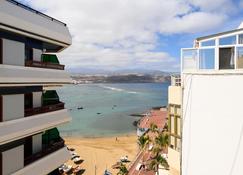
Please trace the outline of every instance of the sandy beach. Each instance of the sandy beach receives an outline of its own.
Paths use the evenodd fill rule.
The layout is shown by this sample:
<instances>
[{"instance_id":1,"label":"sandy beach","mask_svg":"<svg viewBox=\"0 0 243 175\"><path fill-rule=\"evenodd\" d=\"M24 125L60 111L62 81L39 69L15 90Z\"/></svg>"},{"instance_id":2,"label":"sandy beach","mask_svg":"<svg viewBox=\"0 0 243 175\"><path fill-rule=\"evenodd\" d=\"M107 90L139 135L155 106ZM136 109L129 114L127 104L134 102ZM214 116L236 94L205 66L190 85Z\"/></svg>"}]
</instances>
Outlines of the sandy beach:
<instances>
[{"instance_id":1,"label":"sandy beach","mask_svg":"<svg viewBox=\"0 0 243 175\"><path fill-rule=\"evenodd\" d=\"M133 160L136 155L138 150L137 141L137 136L134 134L130 135L120 136L115 137L93 138L76 138L66 137L65 140L66 145L69 147L75 148L75 152L77 152L84 161L81 163L81 167L85 170L84 175L95 175L95 166L97 175L102 175L106 168L115 175L118 170L114 170L110 167L114 164L119 160L121 156L128 156L129 160ZM71 160L66 163L75 165Z\"/></svg>"}]
</instances>

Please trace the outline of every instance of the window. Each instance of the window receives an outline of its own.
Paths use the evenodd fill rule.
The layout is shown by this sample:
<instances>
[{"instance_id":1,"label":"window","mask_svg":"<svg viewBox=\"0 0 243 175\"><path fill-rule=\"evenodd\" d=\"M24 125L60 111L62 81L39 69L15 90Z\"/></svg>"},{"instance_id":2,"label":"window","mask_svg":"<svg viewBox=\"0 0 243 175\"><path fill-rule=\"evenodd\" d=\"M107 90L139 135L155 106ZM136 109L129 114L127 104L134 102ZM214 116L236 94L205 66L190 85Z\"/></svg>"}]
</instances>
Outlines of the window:
<instances>
[{"instance_id":1,"label":"window","mask_svg":"<svg viewBox=\"0 0 243 175\"><path fill-rule=\"evenodd\" d=\"M237 50L237 68L243 68L243 47L238 47Z\"/></svg>"},{"instance_id":2,"label":"window","mask_svg":"<svg viewBox=\"0 0 243 175\"><path fill-rule=\"evenodd\" d=\"M230 36L228 37L220 38L219 41L219 45L231 45L236 44L236 36Z\"/></svg>"},{"instance_id":3,"label":"window","mask_svg":"<svg viewBox=\"0 0 243 175\"><path fill-rule=\"evenodd\" d=\"M0 64L3 64L3 41L0 37Z\"/></svg>"},{"instance_id":4,"label":"window","mask_svg":"<svg viewBox=\"0 0 243 175\"><path fill-rule=\"evenodd\" d=\"M202 47L207 46L215 46L215 40L207 40L209 41L205 41L201 42L201 45Z\"/></svg>"},{"instance_id":5,"label":"window","mask_svg":"<svg viewBox=\"0 0 243 175\"><path fill-rule=\"evenodd\" d=\"M3 120L3 108L2 99L2 95L0 95L0 122L4 121Z\"/></svg>"},{"instance_id":6,"label":"window","mask_svg":"<svg viewBox=\"0 0 243 175\"><path fill-rule=\"evenodd\" d=\"M3 167L2 163L3 165L2 156L2 152L0 152L0 175L2 175L3 168L2 165Z\"/></svg>"},{"instance_id":7,"label":"window","mask_svg":"<svg viewBox=\"0 0 243 175\"><path fill-rule=\"evenodd\" d=\"M239 44L243 44L243 34L240 34L239 37L238 42Z\"/></svg>"},{"instance_id":8,"label":"window","mask_svg":"<svg viewBox=\"0 0 243 175\"><path fill-rule=\"evenodd\" d=\"M211 49L200 49L199 52L199 61L200 59L199 63L200 61L199 65L200 69L214 69L215 67L215 49L213 48Z\"/></svg>"},{"instance_id":9,"label":"window","mask_svg":"<svg viewBox=\"0 0 243 175\"><path fill-rule=\"evenodd\" d=\"M25 46L25 60L33 60L33 49L27 46Z\"/></svg>"},{"instance_id":10,"label":"window","mask_svg":"<svg viewBox=\"0 0 243 175\"><path fill-rule=\"evenodd\" d=\"M219 48L219 69L234 69L234 47L230 47L228 48Z\"/></svg>"},{"instance_id":11,"label":"window","mask_svg":"<svg viewBox=\"0 0 243 175\"><path fill-rule=\"evenodd\" d=\"M188 69L197 69L198 62L197 57L198 57L197 54L197 49L191 49L189 50L183 50L182 52L183 70Z\"/></svg>"},{"instance_id":12,"label":"window","mask_svg":"<svg viewBox=\"0 0 243 175\"><path fill-rule=\"evenodd\" d=\"M28 93L24 95L25 105L25 109L33 108L33 94L32 93Z\"/></svg>"}]
</instances>

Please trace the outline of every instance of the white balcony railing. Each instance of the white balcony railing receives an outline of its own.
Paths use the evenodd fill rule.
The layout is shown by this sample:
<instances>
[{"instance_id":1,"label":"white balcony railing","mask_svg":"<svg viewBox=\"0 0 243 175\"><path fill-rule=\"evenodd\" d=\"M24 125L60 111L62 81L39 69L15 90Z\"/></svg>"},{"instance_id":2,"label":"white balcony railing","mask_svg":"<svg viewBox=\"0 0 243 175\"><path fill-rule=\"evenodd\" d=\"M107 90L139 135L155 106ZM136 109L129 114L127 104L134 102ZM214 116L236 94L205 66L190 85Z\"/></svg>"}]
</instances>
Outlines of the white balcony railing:
<instances>
[{"instance_id":1,"label":"white balcony railing","mask_svg":"<svg viewBox=\"0 0 243 175\"><path fill-rule=\"evenodd\" d=\"M181 86L181 79L179 75L175 75L171 76L171 86Z\"/></svg>"}]
</instances>

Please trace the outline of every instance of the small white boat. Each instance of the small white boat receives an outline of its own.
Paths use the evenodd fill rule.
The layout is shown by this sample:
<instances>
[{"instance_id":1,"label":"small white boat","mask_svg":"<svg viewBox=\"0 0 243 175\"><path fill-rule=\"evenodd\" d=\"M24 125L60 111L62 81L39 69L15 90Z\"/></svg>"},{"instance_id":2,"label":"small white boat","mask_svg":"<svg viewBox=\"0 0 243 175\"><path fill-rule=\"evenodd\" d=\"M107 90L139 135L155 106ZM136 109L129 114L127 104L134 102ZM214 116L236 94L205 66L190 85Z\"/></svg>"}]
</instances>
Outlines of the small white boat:
<instances>
[{"instance_id":1,"label":"small white boat","mask_svg":"<svg viewBox=\"0 0 243 175\"><path fill-rule=\"evenodd\" d=\"M81 161L81 158L79 157L77 157L73 159L74 163L77 163Z\"/></svg>"},{"instance_id":2,"label":"small white boat","mask_svg":"<svg viewBox=\"0 0 243 175\"><path fill-rule=\"evenodd\" d=\"M73 173L76 174L80 172L82 170L84 170L79 166L78 166L73 169Z\"/></svg>"},{"instance_id":3,"label":"small white boat","mask_svg":"<svg viewBox=\"0 0 243 175\"><path fill-rule=\"evenodd\" d=\"M112 175L112 173L111 173L107 170L105 170L104 175Z\"/></svg>"},{"instance_id":4,"label":"small white boat","mask_svg":"<svg viewBox=\"0 0 243 175\"><path fill-rule=\"evenodd\" d=\"M64 164L60 167L59 168L59 172L62 172L67 173L71 171L72 169L72 165L68 165Z\"/></svg>"},{"instance_id":5,"label":"small white boat","mask_svg":"<svg viewBox=\"0 0 243 175\"><path fill-rule=\"evenodd\" d=\"M81 157L78 155L71 155L71 160L72 160L77 157Z\"/></svg>"},{"instance_id":6,"label":"small white boat","mask_svg":"<svg viewBox=\"0 0 243 175\"><path fill-rule=\"evenodd\" d=\"M127 162L128 160L128 156L124 156L120 158L120 161L123 162Z\"/></svg>"},{"instance_id":7,"label":"small white boat","mask_svg":"<svg viewBox=\"0 0 243 175\"><path fill-rule=\"evenodd\" d=\"M78 155L76 152L72 151L70 151L71 155Z\"/></svg>"}]
</instances>

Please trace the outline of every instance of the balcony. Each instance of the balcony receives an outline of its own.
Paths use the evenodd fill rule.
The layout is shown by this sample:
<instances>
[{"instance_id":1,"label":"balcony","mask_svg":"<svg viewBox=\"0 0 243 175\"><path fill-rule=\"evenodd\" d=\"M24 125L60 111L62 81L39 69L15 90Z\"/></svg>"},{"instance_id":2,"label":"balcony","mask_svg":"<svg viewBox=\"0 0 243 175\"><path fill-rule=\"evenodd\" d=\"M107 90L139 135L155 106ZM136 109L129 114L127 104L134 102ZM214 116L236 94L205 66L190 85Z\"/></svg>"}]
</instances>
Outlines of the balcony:
<instances>
[{"instance_id":1,"label":"balcony","mask_svg":"<svg viewBox=\"0 0 243 175\"><path fill-rule=\"evenodd\" d=\"M59 61L56 55L50 54L42 54L41 59L41 61L31 60L25 60L25 66L30 67L36 67L40 68L55 69L64 70L65 66L59 63Z\"/></svg>"},{"instance_id":2,"label":"balcony","mask_svg":"<svg viewBox=\"0 0 243 175\"><path fill-rule=\"evenodd\" d=\"M25 109L25 117L28 117L34 115L45 113L55 111L64 109L64 103L62 102L58 102L60 103L50 105L42 106L43 107L31 108Z\"/></svg>"},{"instance_id":3,"label":"balcony","mask_svg":"<svg viewBox=\"0 0 243 175\"><path fill-rule=\"evenodd\" d=\"M182 49L182 55L181 59L182 67L182 72L199 72L208 73L212 72L217 73L231 73L238 72L242 73L243 67L243 31L232 31L230 34L226 33L211 36L204 38L200 38L196 41L197 43L194 48L186 48Z\"/></svg>"},{"instance_id":4,"label":"balcony","mask_svg":"<svg viewBox=\"0 0 243 175\"><path fill-rule=\"evenodd\" d=\"M29 67L10 65L0 64L0 86L8 86L16 84L21 85L19 84L39 85L51 85L64 84L71 83L71 79L69 73L63 70L47 69L37 68L33 67Z\"/></svg>"},{"instance_id":5,"label":"balcony","mask_svg":"<svg viewBox=\"0 0 243 175\"><path fill-rule=\"evenodd\" d=\"M179 75L172 75L171 78L171 86L181 86L181 79Z\"/></svg>"},{"instance_id":6,"label":"balcony","mask_svg":"<svg viewBox=\"0 0 243 175\"><path fill-rule=\"evenodd\" d=\"M4 30L12 32L32 38L43 41L45 44L55 46L55 51L59 51L71 45L72 40L68 29L66 25L58 20L48 16L31 8L13 0L5 0L0 2L0 20L1 24L0 28Z\"/></svg>"},{"instance_id":7,"label":"balcony","mask_svg":"<svg viewBox=\"0 0 243 175\"><path fill-rule=\"evenodd\" d=\"M42 155L46 154L46 155L26 165L24 168L12 174L13 175L24 175L22 174L29 175L41 175L50 173L52 171L57 168L71 158L71 156L69 152L65 146L61 143L57 143L59 144L48 149L52 150L51 151L47 153L48 152L43 152ZM33 160L34 160L34 156L33 155Z\"/></svg>"},{"instance_id":8,"label":"balcony","mask_svg":"<svg viewBox=\"0 0 243 175\"><path fill-rule=\"evenodd\" d=\"M32 155L25 158L24 160L24 164L25 166L30 164L39 159L43 158L43 157L48 155L60 149L65 147L64 141L61 137L60 140L56 141L55 141L52 143L51 143L44 148L39 152L35 154L32 154Z\"/></svg>"},{"instance_id":9,"label":"balcony","mask_svg":"<svg viewBox=\"0 0 243 175\"><path fill-rule=\"evenodd\" d=\"M40 68L55 69L64 70L64 68L65 66L60 64L56 64L49 62L36 61L30 60L26 60L25 62L25 66L30 67L36 67Z\"/></svg>"},{"instance_id":10,"label":"balcony","mask_svg":"<svg viewBox=\"0 0 243 175\"><path fill-rule=\"evenodd\" d=\"M55 111L38 114L33 115L30 117L24 117L19 119L3 122L0 123L0 144L4 144L12 141L27 137L44 131L50 128L51 128L67 123L71 121L71 118L68 113L67 109L60 109L62 110L57 110Z\"/></svg>"}]
</instances>

